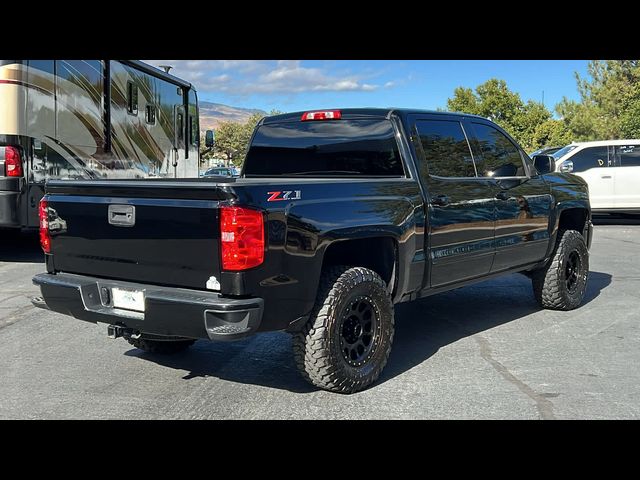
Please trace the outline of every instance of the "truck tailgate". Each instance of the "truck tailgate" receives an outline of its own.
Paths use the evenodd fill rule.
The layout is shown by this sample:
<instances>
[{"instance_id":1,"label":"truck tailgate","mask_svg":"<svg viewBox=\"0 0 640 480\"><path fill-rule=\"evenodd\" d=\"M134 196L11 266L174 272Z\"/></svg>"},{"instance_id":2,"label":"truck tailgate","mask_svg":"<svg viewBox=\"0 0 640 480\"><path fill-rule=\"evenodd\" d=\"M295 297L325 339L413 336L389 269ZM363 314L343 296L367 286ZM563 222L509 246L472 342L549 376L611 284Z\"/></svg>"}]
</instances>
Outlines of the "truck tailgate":
<instances>
[{"instance_id":1,"label":"truck tailgate","mask_svg":"<svg viewBox=\"0 0 640 480\"><path fill-rule=\"evenodd\" d=\"M51 239L54 267L57 271L171 286L205 289L210 276L220 276L218 205L220 201L232 198L224 182L145 180L141 181L53 181L47 184Z\"/></svg>"}]
</instances>

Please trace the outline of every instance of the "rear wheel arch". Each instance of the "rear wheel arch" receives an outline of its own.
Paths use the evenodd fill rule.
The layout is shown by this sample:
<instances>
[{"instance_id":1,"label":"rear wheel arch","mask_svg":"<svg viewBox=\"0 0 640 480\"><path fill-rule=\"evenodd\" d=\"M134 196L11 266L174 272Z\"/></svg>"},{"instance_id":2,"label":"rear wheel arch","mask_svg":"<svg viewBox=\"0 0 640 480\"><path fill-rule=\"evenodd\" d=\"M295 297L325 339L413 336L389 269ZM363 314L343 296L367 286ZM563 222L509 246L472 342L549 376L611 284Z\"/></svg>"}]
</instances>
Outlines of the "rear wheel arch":
<instances>
[{"instance_id":1,"label":"rear wheel arch","mask_svg":"<svg viewBox=\"0 0 640 480\"><path fill-rule=\"evenodd\" d=\"M323 254L321 272L332 266L347 265L367 268L377 273L388 286L389 291L393 294L398 283L398 243L396 239L390 236L373 236L364 238L339 240L333 242L327 246Z\"/></svg>"}]
</instances>

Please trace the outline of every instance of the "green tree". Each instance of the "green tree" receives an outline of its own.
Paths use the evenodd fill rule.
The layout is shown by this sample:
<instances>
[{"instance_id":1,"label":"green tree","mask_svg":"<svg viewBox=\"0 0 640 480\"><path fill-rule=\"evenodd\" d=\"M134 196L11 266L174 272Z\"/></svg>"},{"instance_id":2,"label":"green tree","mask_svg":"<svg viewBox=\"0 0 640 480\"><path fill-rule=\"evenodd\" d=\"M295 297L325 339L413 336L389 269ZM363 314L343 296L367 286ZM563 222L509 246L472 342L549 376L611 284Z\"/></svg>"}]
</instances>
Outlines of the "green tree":
<instances>
[{"instance_id":1,"label":"green tree","mask_svg":"<svg viewBox=\"0 0 640 480\"><path fill-rule=\"evenodd\" d=\"M563 121L555 119L549 119L536 126L531 138L534 146L532 149L536 149L546 146L561 146L566 145L572 142L572 135L571 133Z\"/></svg>"},{"instance_id":2,"label":"green tree","mask_svg":"<svg viewBox=\"0 0 640 480\"><path fill-rule=\"evenodd\" d=\"M624 107L620 118L621 138L640 138L640 82L633 85L631 89L628 91L623 103Z\"/></svg>"},{"instance_id":3,"label":"green tree","mask_svg":"<svg viewBox=\"0 0 640 480\"><path fill-rule=\"evenodd\" d=\"M493 78L476 87L475 92L469 88L459 87L454 90L454 96L447 101L447 110L469 113L488 118L497 123L508 132L526 149L534 149L543 146L534 141L534 134L539 125L551 119L551 113L543 104L530 100L524 104L519 94L511 91L504 80Z\"/></svg>"},{"instance_id":4,"label":"green tree","mask_svg":"<svg viewBox=\"0 0 640 480\"><path fill-rule=\"evenodd\" d=\"M248 142L246 138L246 129L244 124L236 122L227 121L219 124L215 131L215 137L214 156L220 158L226 159L229 164L238 164L238 157L244 158L244 151Z\"/></svg>"},{"instance_id":5,"label":"green tree","mask_svg":"<svg viewBox=\"0 0 640 480\"><path fill-rule=\"evenodd\" d=\"M576 72L576 78L580 101L569 100L565 97L556 107L556 111L561 116L576 141L615 139L638 133L638 125L637 114L640 110L640 90L637 85L640 80L640 60L610 60L604 61L596 60L588 63L588 74L590 78L583 78Z\"/></svg>"},{"instance_id":6,"label":"green tree","mask_svg":"<svg viewBox=\"0 0 640 480\"><path fill-rule=\"evenodd\" d=\"M249 143L254 130L259 121L265 116L261 113L253 113L244 123L228 121L220 123L215 130L215 140L214 149L208 150L204 145L204 133L201 137L201 159L217 158L221 158L227 161L229 165L241 166L244 160ZM277 110L272 110L268 115L275 115L283 113Z\"/></svg>"},{"instance_id":7,"label":"green tree","mask_svg":"<svg viewBox=\"0 0 640 480\"><path fill-rule=\"evenodd\" d=\"M449 111L466 113L480 115L479 98L474 93L471 88L459 87L455 88L453 97L447 100L447 108Z\"/></svg>"},{"instance_id":8,"label":"green tree","mask_svg":"<svg viewBox=\"0 0 640 480\"><path fill-rule=\"evenodd\" d=\"M535 132L539 127L547 122L551 121L552 114L542 103L529 100L522 108L518 110L513 119L510 132L518 142L522 145L525 150L530 151L548 145L544 139L536 137Z\"/></svg>"},{"instance_id":9,"label":"green tree","mask_svg":"<svg viewBox=\"0 0 640 480\"><path fill-rule=\"evenodd\" d=\"M261 113L253 113L244 123L234 122L224 122L220 124L216 130L215 156L221 156L228 160L230 164L237 166L241 166L244 161L251 137L258 122L265 116ZM280 114L280 111L272 110L270 115Z\"/></svg>"},{"instance_id":10,"label":"green tree","mask_svg":"<svg viewBox=\"0 0 640 480\"><path fill-rule=\"evenodd\" d=\"M479 115L486 117L506 128L512 129L515 125L519 113L523 110L524 106L519 94L510 91L507 86L505 81L493 78L475 88L480 102L480 110Z\"/></svg>"},{"instance_id":11,"label":"green tree","mask_svg":"<svg viewBox=\"0 0 640 480\"><path fill-rule=\"evenodd\" d=\"M245 145L245 151L248 147L248 145L254 130L258 123L265 115L258 113L256 113L251 115L243 125L243 133L246 144Z\"/></svg>"}]
</instances>

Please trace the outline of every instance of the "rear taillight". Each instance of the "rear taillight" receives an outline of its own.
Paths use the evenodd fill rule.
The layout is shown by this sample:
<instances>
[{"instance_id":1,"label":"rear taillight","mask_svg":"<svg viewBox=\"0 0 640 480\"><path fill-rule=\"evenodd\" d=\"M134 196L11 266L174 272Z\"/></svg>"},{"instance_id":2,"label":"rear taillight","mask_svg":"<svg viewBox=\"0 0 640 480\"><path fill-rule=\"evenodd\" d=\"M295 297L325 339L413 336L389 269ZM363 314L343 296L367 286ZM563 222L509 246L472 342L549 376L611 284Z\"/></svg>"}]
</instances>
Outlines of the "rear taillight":
<instances>
[{"instance_id":1,"label":"rear taillight","mask_svg":"<svg viewBox=\"0 0 640 480\"><path fill-rule=\"evenodd\" d=\"M48 201L43 198L40 202L39 207L39 232L40 242L42 249L45 253L51 253L51 239L49 231Z\"/></svg>"},{"instance_id":2,"label":"rear taillight","mask_svg":"<svg viewBox=\"0 0 640 480\"><path fill-rule=\"evenodd\" d=\"M220 208L220 229L222 265L223 270L239 271L248 269L262 264L264 260L264 222L262 212L252 209L232 206Z\"/></svg>"},{"instance_id":3,"label":"rear taillight","mask_svg":"<svg viewBox=\"0 0 640 480\"><path fill-rule=\"evenodd\" d=\"M20 177L23 175L22 162L19 150L15 147L7 146L5 149L5 169L7 177Z\"/></svg>"},{"instance_id":4,"label":"rear taillight","mask_svg":"<svg viewBox=\"0 0 640 480\"><path fill-rule=\"evenodd\" d=\"M303 113L302 118L301 116L301 121L326 120L336 120L341 118L341 110L331 110L329 111L323 111L307 112Z\"/></svg>"}]
</instances>

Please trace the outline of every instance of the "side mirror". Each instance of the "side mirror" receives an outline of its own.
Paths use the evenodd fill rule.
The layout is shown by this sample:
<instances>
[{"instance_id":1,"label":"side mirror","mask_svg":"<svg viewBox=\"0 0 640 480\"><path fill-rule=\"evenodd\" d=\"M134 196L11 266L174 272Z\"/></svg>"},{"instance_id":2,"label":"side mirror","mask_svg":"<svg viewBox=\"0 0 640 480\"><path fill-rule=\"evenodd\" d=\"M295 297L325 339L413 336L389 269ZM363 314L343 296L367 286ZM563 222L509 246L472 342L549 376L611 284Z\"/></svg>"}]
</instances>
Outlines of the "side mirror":
<instances>
[{"instance_id":1,"label":"side mirror","mask_svg":"<svg viewBox=\"0 0 640 480\"><path fill-rule=\"evenodd\" d=\"M214 131L212 130L206 130L205 135L205 146L208 148L212 148L214 145Z\"/></svg>"},{"instance_id":2,"label":"side mirror","mask_svg":"<svg viewBox=\"0 0 640 480\"><path fill-rule=\"evenodd\" d=\"M560 164L559 170L564 173L572 173L574 169L574 166L572 161L571 160L567 160Z\"/></svg>"},{"instance_id":3,"label":"side mirror","mask_svg":"<svg viewBox=\"0 0 640 480\"><path fill-rule=\"evenodd\" d=\"M555 160L553 156L547 155L535 155L533 158L533 162L536 169L540 174L544 174L549 173L555 171Z\"/></svg>"}]
</instances>

